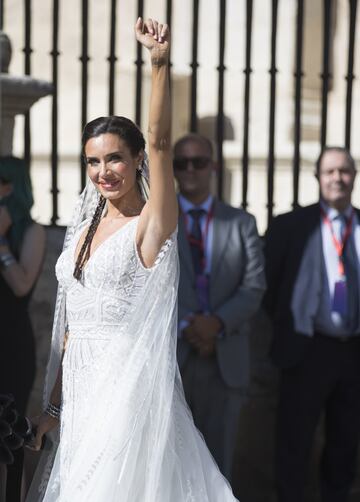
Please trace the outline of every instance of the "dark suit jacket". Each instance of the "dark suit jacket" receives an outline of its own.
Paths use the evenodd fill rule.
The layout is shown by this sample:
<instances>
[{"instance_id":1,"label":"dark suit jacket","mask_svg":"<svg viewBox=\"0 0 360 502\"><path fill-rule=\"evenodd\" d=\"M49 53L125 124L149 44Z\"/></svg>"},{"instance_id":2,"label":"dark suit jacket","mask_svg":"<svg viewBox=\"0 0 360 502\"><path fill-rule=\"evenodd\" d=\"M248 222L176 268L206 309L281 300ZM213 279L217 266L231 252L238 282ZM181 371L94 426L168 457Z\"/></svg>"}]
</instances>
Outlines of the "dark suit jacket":
<instances>
[{"instance_id":1,"label":"dark suit jacket","mask_svg":"<svg viewBox=\"0 0 360 502\"><path fill-rule=\"evenodd\" d=\"M320 205L317 203L274 218L265 236L265 252L267 284L268 288L264 300L264 305L273 322L274 335L271 353L274 363L283 368L289 368L299 363L305 355L308 347L311 343L314 330L314 320L318 310L320 294L323 282L322 278L325 272L322 246ZM356 210L359 218L360 211Z\"/></svg>"},{"instance_id":2,"label":"dark suit jacket","mask_svg":"<svg viewBox=\"0 0 360 502\"><path fill-rule=\"evenodd\" d=\"M248 343L249 325L249 320L258 309L262 298L265 287L263 256L261 243L257 232L255 218L243 210L232 207L216 200L214 212L214 221L212 261L210 280L210 303L212 312L221 318L225 326L225 336L217 342L217 358L221 374L226 384L231 387L238 388L246 388L249 381L249 347ZM179 319L183 319L189 312L195 312L199 310L199 306L195 289L195 278L190 249L186 236L184 218L180 214L178 235L180 266L179 305ZM185 364L191 348L186 340L179 338L178 343L178 358L180 369Z\"/></svg>"}]
</instances>

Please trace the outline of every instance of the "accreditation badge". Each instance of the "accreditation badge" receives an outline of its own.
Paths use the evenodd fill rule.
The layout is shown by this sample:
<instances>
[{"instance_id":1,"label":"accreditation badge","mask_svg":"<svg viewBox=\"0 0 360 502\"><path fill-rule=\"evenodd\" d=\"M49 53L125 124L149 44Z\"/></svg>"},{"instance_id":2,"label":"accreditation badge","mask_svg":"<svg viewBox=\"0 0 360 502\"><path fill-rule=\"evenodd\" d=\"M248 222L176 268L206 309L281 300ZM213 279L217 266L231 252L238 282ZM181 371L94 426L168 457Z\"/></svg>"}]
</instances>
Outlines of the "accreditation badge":
<instances>
[{"instance_id":1,"label":"accreditation badge","mask_svg":"<svg viewBox=\"0 0 360 502\"><path fill-rule=\"evenodd\" d=\"M346 279L342 278L335 283L334 294L333 298L332 311L337 312L344 317L347 313L347 292Z\"/></svg>"}]
</instances>

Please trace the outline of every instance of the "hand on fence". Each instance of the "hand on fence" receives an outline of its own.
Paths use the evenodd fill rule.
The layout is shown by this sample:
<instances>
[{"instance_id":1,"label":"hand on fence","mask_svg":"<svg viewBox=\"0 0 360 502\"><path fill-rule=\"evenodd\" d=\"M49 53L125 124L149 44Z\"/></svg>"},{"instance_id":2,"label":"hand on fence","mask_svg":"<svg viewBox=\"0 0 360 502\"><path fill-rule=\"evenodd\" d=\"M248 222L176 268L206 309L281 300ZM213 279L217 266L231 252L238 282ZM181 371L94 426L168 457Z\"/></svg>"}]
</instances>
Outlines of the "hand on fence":
<instances>
[{"instance_id":1,"label":"hand on fence","mask_svg":"<svg viewBox=\"0 0 360 502\"><path fill-rule=\"evenodd\" d=\"M168 24L162 24L155 20L150 18L145 22L140 16L136 23L135 28L136 40L150 51L152 63L155 64L162 64L167 63L169 55L170 45L170 32Z\"/></svg>"}]
</instances>

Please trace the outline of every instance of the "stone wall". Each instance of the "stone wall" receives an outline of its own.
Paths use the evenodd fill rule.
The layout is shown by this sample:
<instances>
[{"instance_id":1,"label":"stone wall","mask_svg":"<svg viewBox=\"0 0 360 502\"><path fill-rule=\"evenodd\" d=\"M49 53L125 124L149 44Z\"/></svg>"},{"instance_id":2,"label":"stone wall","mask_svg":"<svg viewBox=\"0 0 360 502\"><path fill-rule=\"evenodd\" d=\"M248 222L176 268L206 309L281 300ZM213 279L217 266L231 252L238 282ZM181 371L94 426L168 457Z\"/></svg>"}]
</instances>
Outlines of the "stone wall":
<instances>
[{"instance_id":1,"label":"stone wall","mask_svg":"<svg viewBox=\"0 0 360 502\"><path fill-rule=\"evenodd\" d=\"M276 405L276 393L278 374L267 355L271 338L271 328L269 322L264 313L260 312L254 320L253 324L252 345L252 376L248 404L243 410L240 418L240 422L235 465L235 491L241 502L275 502L273 470L274 432ZM60 253L64 236L64 228L47 228L47 252L42 273L36 288L31 306L31 311L37 345L38 372L33 392L29 411L30 415L37 414L41 408L41 392L44 374L44 370L48 356L53 312L56 294L56 282L54 269L57 258ZM319 454L322 444L322 424L320 424L316 435L314 451L309 471L309 478L307 488L306 502L320 502L317 485L317 477ZM350 502L360 501L360 474L357 479ZM32 458L31 462L37 459Z\"/></svg>"}]
</instances>

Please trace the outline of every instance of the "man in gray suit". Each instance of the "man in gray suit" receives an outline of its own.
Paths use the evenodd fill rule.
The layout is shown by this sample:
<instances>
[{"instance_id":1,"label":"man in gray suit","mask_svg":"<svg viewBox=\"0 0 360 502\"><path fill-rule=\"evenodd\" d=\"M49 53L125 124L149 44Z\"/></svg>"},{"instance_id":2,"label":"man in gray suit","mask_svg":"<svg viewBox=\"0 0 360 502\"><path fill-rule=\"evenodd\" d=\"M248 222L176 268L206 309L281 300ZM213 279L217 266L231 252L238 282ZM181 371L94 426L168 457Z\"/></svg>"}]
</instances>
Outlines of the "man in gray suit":
<instances>
[{"instance_id":1,"label":"man in gray suit","mask_svg":"<svg viewBox=\"0 0 360 502\"><path fill-rule=\"evenodd\" d=\"M210 192L211 179L215 166L212 160L212 145L206 138L196 134L189 134L177 141L174 147L174 173L178 183L180 213L178 234L180 266L178 358L186 397L196 425L202 433L208 446L224 475L231 481L232 467L240 409L244 402L249 382L249 320L259 308L265 287L263 257L254 217L242 210L230 206L215 199Z\"/></svg>"}]
</instances>

